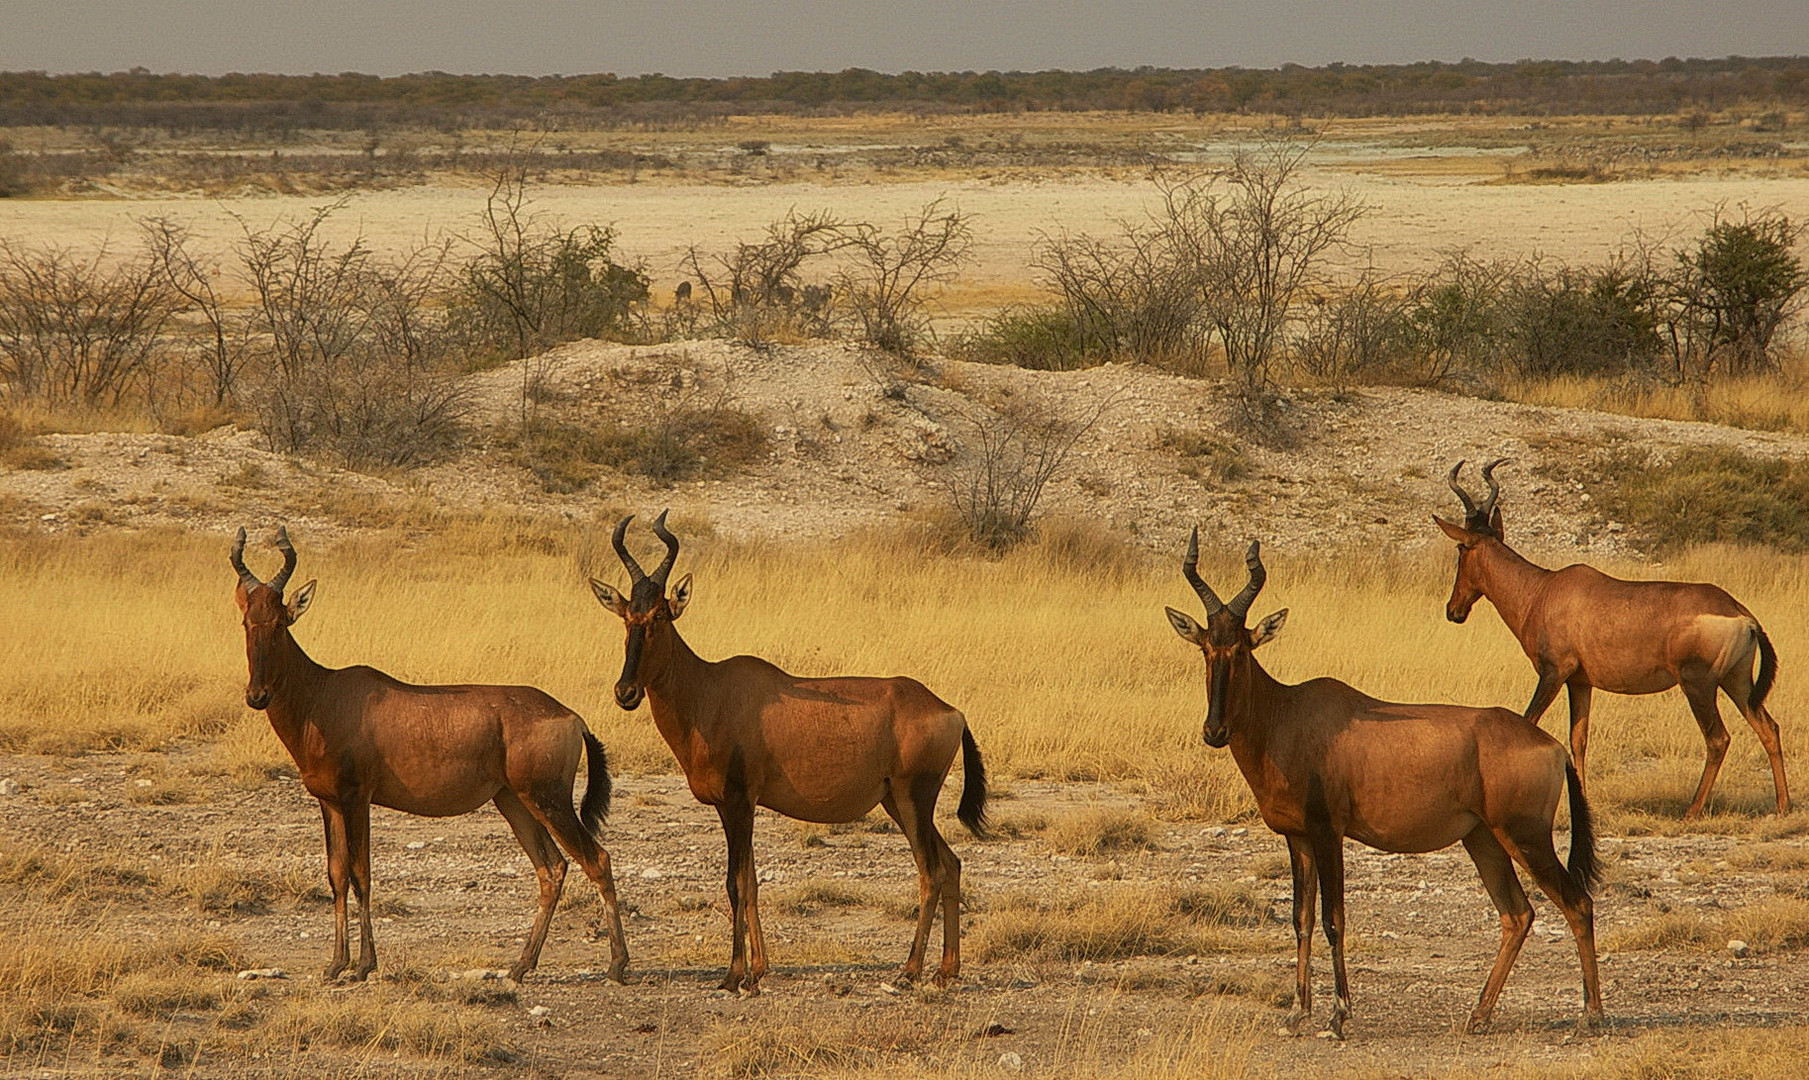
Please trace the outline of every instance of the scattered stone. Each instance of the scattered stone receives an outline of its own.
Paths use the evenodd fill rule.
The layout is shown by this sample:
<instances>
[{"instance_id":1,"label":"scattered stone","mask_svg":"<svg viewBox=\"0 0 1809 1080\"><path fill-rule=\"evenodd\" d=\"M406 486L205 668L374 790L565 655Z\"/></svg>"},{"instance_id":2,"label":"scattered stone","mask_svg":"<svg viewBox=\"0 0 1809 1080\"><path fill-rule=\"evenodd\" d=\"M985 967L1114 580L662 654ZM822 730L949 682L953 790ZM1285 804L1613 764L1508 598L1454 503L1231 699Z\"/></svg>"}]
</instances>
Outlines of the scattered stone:
<instances>
[{"instance_id":1,"label":"scattered stone","mask_svg":"<svg viewBox=\"0 0 1809 1080\"><path fill-rule=\"evenodd\" d=\"M1008 1051L999 1057L998 1066L1008 1072L1017 1073L1024 1071L1025 1064L1021 1055L1013 1051Z\"/></svg>"},{"instance_id":2,"label":"scattered stone","mask_svg":"<svg viewBox=\"0 0 1809 1080\"><path fill-rule=\"evenodd\" d=\"M640 871L640 878L648 880L655 880L665 877L664 872L657 868L653 867L647 867Z\"/></svg>"},{"instance_id":3,"label":"scattered stone","mask_svg":"<svg viewBox=\"0 0 1809 1080\"><path fill-rule=\"evenodd\" d=\"M10 796L18 794L21 789L17 780L12 778L0 779L0 796Z\"/></svg>"},{"instance_id":4,"label":"scattered stone","mask_svg":"<svg viewBox=\"0 0 1809 1080\"><path fill-rule=\"evenodd\" d=\"M879 989L888 995L897 996L901 994L900 988L892 983L888 982L883 982L879 984Z\"/></svg>"},{"instance_id":5,"label":"scattered stone","mask_svg":"<svg viewBox=\"0 0 1809 1080\"><path fill-rule=\"evenodd\" d=\"M244 981L272 979L288 979L288 974L283 968L248 969L237 972L236 978Z\"/></svg>"},{"instance_id":6,"label":"scattered stone","mask_svg":"<svg viewBox=\"0 0 1809 1080\"><path fill-rule=\"evenodd\" d=\"M529 1008L527 1011L530 1016L537 1017L542 1017L550 1015L551 1011L550 1007L543 1005L536 1005Z\"/></svg>"},{"instance_id":7,"label":"scattered stone","mask_svg":"<svg viewBox=\"0 0 1809 1080\"><path fill-rule=\"evenodd\" d=\"M983 1038L1004 1036L1015 1034L1017 1030L995 1021L986 1024L977 1034Z\"/></svg>"},{"instance_id":8,"label":"scattered stone","mask_svg":"<svg viewBox=\"0 0 1809 1080\"><path fill-rule=\"evenodd\" d=\"M407 850L420 850L424 849L428 846L426 842L422 841L413 841L407 843L405 846Z\"/></svg>"},{"instance_id":9,"label":"scattered stone","mask_svg":"<svg viewBox=\"0 0 1809 1080\"><path fill-rule=\"evenodd\" d=\"M1748 942L1738 939L1730 939L1727 944L1728 949L1736 958L1743 958L1748 956L1750 952L1750 947Z\"/></svg>"}]
</instances>

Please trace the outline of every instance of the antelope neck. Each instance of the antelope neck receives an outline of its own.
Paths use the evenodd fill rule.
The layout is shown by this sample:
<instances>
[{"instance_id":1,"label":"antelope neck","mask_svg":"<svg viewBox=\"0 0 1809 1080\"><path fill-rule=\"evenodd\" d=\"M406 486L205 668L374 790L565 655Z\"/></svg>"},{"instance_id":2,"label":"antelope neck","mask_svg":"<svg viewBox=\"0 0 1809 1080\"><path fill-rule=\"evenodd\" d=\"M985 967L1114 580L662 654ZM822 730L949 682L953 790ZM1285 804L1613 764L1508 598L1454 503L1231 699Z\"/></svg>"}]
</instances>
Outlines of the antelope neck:
<instances>
[{"instance_id":1,"label":"antelope neck","mask_svg":"<svg viewBox=\"0 0 1809 1080\"><path fill-rule=\"evenodd\" d=\"M1488 598L1511 631L1518 636L1537 594L1552 571L1538 566L1525 558L1501 541L1490 538L1473 549L1482 594Z\"/></svg>"}]
</instances>

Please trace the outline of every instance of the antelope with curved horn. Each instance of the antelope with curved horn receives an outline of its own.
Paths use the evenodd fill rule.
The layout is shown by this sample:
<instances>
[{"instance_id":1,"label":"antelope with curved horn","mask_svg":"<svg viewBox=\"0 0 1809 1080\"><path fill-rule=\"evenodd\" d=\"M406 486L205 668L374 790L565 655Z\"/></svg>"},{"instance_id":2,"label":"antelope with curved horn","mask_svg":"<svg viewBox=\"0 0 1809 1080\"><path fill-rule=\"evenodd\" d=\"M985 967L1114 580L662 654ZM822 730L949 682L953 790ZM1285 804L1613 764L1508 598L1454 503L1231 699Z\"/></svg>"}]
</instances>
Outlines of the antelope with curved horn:
<instances>
[{"instance_id":1,"label":"antelope with curved horn","mask_svg":"<svg viewBox=\"0 0 1809 1080\"><path fill-rule=\"evenodd\" d=\"M758 882L751 845L757 805L794 819L820 823L854 822L880 804L911 845L919 874L920 904L915 936L900 977L912 981L921 975L929 935L939 906L943 917L943 952L935 983L942 984L958 975L961 862L935 825L934 808L958 750L963 758L965 783L956 816L976 836L985 828L986 784L982 758L963 714L911 678L801 678L751 655L712 662L699 659L674 628L691 597L689 573L667 594L667 580L680 549L661 512L652 529L668 549L655 573L646 574L623 543L632 515L618 522L611 540L631 580L628 596L594 578L589 584L600 603L625 621L625 663L614 691L619 707L631 711L646 697L658 730L675 755L697 800L717 809L728 849L727 893L732 919L731 961L721 988L755 994L768 966L757 904Z\"/></svg>"},{"instance_id":2,"label":"antelope with curved horn","mask_svg":"<svg viewBox=\"0 0 1809 1080\"><path fill-rule=\"evenodd\" d=\"M1458 546L1457 571L1445 614L1452 623L1464 623L1477 599L1487 597L1533 663L1539 681L1523 716L1537 725L1561 689L1568 688L1571 754L1579 772L1585 769L1592 689L1631 695L1658 693L1680 684L1705 740L1705 764L1698 787L1683 816L1690 820L1702 812L1731 741L1718 709L1717 689L1725 693L1754 730L1770 761L1779 816L1791 809L1778 725L1764 705L1777 673L1776 652L1757 618L1724 590L1711 584L1621 580L1579 563L1554 571L1533 564L1505 544L1498 483L1492 473L1507 459L1495 459L1480 470L1489 492L1479 505L1457 481L1465 461L1453 465L1447 480L1466 512L1461 526L1434 515L1435 522Z\"/></svg>"},{"instance_id":3,"label":"antelope with curved horn","mask_svg":"<svg viewBox=\"0 0 1809 1080\"><path fill-rule=\"evenodd\" d=\"M1598 875L1592 820L1578 777L1560 744L1507 709L1383 702L1327 677L1289 686L1272 678L1254 658L1254 650L1276 636L1287 619L1283 608L1249 629L1245 617L1266 579L1258 542L1247 550L1248 582L1229 603L1222 602L1197 573L1198 529L1191 535L1182 571L1207 609L1205 626L1172 607L1165 610L1176 633L1202 650L1208 669L1208 709L1202 737L1213 748L1229 747L1267 825L1286 839L1291 859L1298 991L1291 1029L1312 1014L1310 957L1316 886L1333 963L1336 997L1329 1030L1341 1039L1351 1003L1344 957L1343 840L1348 837L1385 852L1428 853L1462 840L1500 917L1502 936L1496 960L1468 1025L1473 1032L1485 1029L1503 985L1530 930L1534 915L1513 866L1524 868L1563 914L1577 943L1584 983L1584 1024L1595 1026L1602 1016L1590 890ZM1560 864L1552 842L1557 802L1567 791L1572 825L1568 865Z\"/></svg>"},{"instance_id":4,"label":"antelope with curved horn","mask_svg":"<svg viewBox=\"0 0 1809 1080\"><path fill-rule=\"evenodd\" d=\"M290 628L310 606L316 583L310 580L285 602L283 594L298 559L283 527L274 535L285 565L266 585L244 566L245 529L239 529L229 559L239 578L234 597L243 614L249 669L246 704L265 712L322 811L336 923L336 945L324 977L335 980L349 967L347 888L356 893L360 904L360 956L352 977L364 979L377 965L370 915L370 806L375 804L426 817L457 816L493 801L533 864L539 884L539 908L525 947L509 976L518 981L536 967L568 868L560 848L570 853L601 892L609 922L611 977L621 982L627 959L609 856L595 837L610 805L610 783L604 749L579 716L536 687L471 685L409 685L365 665L334 670L315 663L293 639ZM575 777L581 757L588 757L588 787L580 808L573 807Z\"/></svg>"}]
</instances>

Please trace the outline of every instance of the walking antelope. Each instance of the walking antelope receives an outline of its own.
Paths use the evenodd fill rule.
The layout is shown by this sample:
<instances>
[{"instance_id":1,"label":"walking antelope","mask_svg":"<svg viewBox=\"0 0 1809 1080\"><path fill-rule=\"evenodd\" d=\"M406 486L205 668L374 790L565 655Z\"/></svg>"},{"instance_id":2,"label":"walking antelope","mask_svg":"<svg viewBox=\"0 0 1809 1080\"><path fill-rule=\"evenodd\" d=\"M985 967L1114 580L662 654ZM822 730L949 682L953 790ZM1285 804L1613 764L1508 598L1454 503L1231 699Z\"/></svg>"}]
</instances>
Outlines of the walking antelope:
<instances>
[{"instance_id":1,"label":"walking antelope","mask_svg":"<svg viewBox=\"0 0 1809 1080\"><path fill-rule=\"evenodd\" d=\"M1560 744L1507 709L1385 703L1328 677L1290 686L1271 678L1252 653L1281 630L1288 612L1283 608L1247 629L1245 617L1266 579L1258 542L1247 550L1248 583L1229 603L1222 602L1197 573L1198 529L1191 535L1182 570L1206 607L1206 625L1171 607L1165 610L1176 633L1202 650L1208 669L1208 707L1202 737L1213 748L1229 746L1267 825L1287 840L1292 868L1294 925L1297 945L1297 998L1291 1029L1312 1014L1310 958L1315 886L1320 890L1325 932L1332 954L1336 998L1329 1029L1340 1039L1351 1005L1344 956L1343 839L1348 837L1385 852L1425 853L1462 841L1500 915L1502 936L1495 963L1470 1019L1470 1031L1483 1030L1533 922L1533 912L1513 867L1518 862L1562 912L1576 940L1583 974L1586 1024L1599 1024L1601 1008L1590 889L1598 874L1591 818L1581 785ZM1568 787L1572 831L1568 868L1555 855L1552 833L1557 803Z\"/></svg>"},{"instance_id":2,"label":"walking antelope","mask_svg":"<svg viewBox=\"0 0 1809 1080\"><path fill-rule=\"evenodd\" d=\"M657 728L677 758L698 801L716 808L727 838L727 890L732 922L731 962L721 988L756 993L768 963L758 910L752 838L755 806L808 822L839 823L858 820L878 804L897 824L910 844L919 871L920 905L915 937L900 976L913 980L921 975L928 936L939 905L943 916L943 954L935 981L942 984L958 974L961 863L935 825L934 808L958 749L963 756L965 785L956 816L977 836L983 829L987 786L980 753L962 714L911 678L799 678L756 656L736 656L716 663L700 660L674 628L691 597L689 573L666 595L667 580L680 549L661 512L652 529L667 547L665 559L651 575L644 572L623 543L632 515L615 526L612 543L631 579L628 596L593 578L589 584L600 603L625 621L625 663L614 692L619 707L632 711L646 696Z\"/></svg>"},{"instance_id":3,"label":"walking antelope","mask_svg":"<svg viewBox=\"0 0 1809 1080\"><path fill-rule=\"evenodd\" d=\"M284 554L284 567L266 584L244 566L245 529L239 530L229 559L239 578L234 597L243 614L249 669L246 704L265 712L322 811L336 922L336 945L325 978L336 979L349 965L347 884L360 899L360 957L352 977L364 979L377 965L370 915L370 807L373 803L425 817L455 817L493 800L533 864L539 882L539 906L531 933L509 977L519 980L535 968L567 873L561 846L574 857L602 894L609 921L611 977L621 982L627 959L609 856L594 837L609 808L610 784L604 750L578 715L533 687L468 685L418 686L404 683L368 666L329 669L314 662L294 640L289 627L309 609L316 583L310 580L285 602L283 594L298 559L284 528L278 528L274 545ZM588 787L579 810L572 806L579 757L588 756Z\"/></svg>"},{"instance_id":4,"label":"walking antelope","mask_svg":"<svg viewBox=\"0 0 1809 1080\"><path fill-rule=\"evenodd\" d=\"M1507 459L1495 459L1480 470L1489 492L1480 505L1457 483L1463 460L1452 467L1447 482L1466 512L1462 526L1433 515L1438 526L1459 545L1456 575L1445 614L1454 623L1464 622L1478 598L1488 597L1535 667L1539 682L1523 716L1537 725L1561 688L1569 688L1571 757L1580 773L1585 768L1592 689L1632 695L1658 693L1680 684L1705 740L1705 764L1699 785L1683 816L1689 819L1701 814L1731 741L1719 712L1716 691L1723 690L1755 731L1769 758L1779 815L1789 812L1790 804L1778 726L1764 705L1777 671L1776 651L1755 616L1722 589L1711 584L1620 580L1580 564L1552 571L1533 564L1505 544L1498 485L1492 472Z\"/></svg>"}]
</instances>

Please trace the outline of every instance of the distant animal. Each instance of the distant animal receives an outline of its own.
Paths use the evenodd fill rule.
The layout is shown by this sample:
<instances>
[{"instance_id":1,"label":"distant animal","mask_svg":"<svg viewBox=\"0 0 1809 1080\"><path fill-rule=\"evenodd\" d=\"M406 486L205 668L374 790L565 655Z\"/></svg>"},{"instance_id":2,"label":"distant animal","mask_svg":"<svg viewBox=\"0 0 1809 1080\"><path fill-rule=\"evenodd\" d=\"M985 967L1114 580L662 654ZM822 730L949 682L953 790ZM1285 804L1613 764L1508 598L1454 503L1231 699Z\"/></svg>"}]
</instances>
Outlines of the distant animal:
<instances>
[{"instance_id":1,"label":"distant animal","mask_svg":"<svg viewBox=\"0 0 1809 1080\"><path fill-rule=\"evenodd\" d=\"M595 837L609 809L611 786L604 749L577 714L533 687L469 685L420 686L404 683L365 665L333 670L315 663L294 640L290 628L310 607L317 582L310 580L285 602L284 592L298 559L283 527L274 536L285 565L266 585L242 561L247 534L240 528L229 557L238 578L234 596L243 616L249 671L245 700L250 708L264 711L322 810L336 925L336 945L324 977L336 980L349 966L347 886L358 895L361 925L360 956L351 976L361 980L378 966L371 925L370 806L375 804L426 817L457 816L493 801L531 860L539 883L539 907L531 932L509 978L519 980L536 967L568 868L559 848L571 854L601 893L609 922L610 976L620 983L628 960L609 856ZM588 757L588 786L580 808L573 809L574 785L580 757Z\"/></svg>"},{"instance_id":2,"label":"distant animal","mask_svg":"<svg viewBox=\"0 0 1809 1080\"><path fill-rule=\"evenodd\" d=\"M674 295L675 305L681 306L687 304L691 301L693 288L692 283L688 280L681 280L676 287Z\"/></svg>"},{"instance_id":3,"label":"distant animal","mask_svg":"<svg viewBox=\"0 0 1809 1080\"><path fill-rule=\"evenodd\" d=\"M652 528L668 550L654 573L646 574L624 544L631 515L616 525L611 541L631 580L627 596L600 580L589 581L598 602L625 621L625 662L614 695L621 709L633 710L646 698L657 729L674 753L696 800L716 808L728 842L727 892L732 922L731 964L720 987L755 994L769 964L757 906L758 883L752 845L755 806L763 806L796 820L838 824L860 819L877 804L896 822L910 846L918 868L920 895L916 932L900 977L913 981L922 973L928 936L939 907L943 916L943 953L934 982L942 984L958 975L961 863L936 826L933 810L958 750L963 758L965 784L956 816L976 836L983 831L987 796L984 762L963 714L911 678L800 678L752 655L706 662L692 651L674 627L692 597L689 573L667 594L667 581L680 549L661 512Z\"/></svg>"},{"instance_id":4,"label":"distant animal","mask_svg":"<svg viewBox=\"0 0 1809 1080\"><path fill-rule=\"evenodd\" d=\"M1464 462L1452 466L1447 482L1466 512L1461 526L1434 515L1435 522L1458 546L1457 571L1445 614L1452 623L1464 623L1477 599L1488 597L1535 667L1539 681L1523 716L1536 725L1562 688L1569 688L1571 755L1579 771L1585 771L1592 688L1623 694L1652 694L1680 685L1705 740L1705 763L1700 782L1683 816L1688 820L1701 814L1731 741L1719 712L1716 691L1724 691L1753 729L1769 758L1779 815L1791 809L1778 725L1764 705L1779 669L1774 647L1758 620L1724 590L1711 584L1619 580L1583 564L1552 571L1535 565L1506 545L1495 470L1507 459L1495 459L1481 468L1489 493L1479 505L1457 481Z\"/></svg>"},{"instance_id":5,"label":"distant animal","mask_svg":"<svg viewBox=\"0 0 1809 1080\"><path fill-rule=\"evenodd\" d=\"M1190 537L1182 570L1207 610L1205 625L1172 607L1165 610L1171 626L1184 640L1200 648L1207 665L1208 706L1202 736L1209 747L1229 747L1267 825L1286 839L1291 862L1297 961L1296 1007L1288 1023L1294 1029L1312 1014L1310 958L1315 889L1319 890L1336 983L1330 1033L1342 1039L1351 1004L1344 954L1345 931L1343 841L1346 836L1385 852L1433 852L1461 840L1501 918L1502 935L1494 965L1469 1020L1470 1031L1483 1031L1533 922L1532 909L1513 867L1518 863L1564 915L1577 944L1583 977L1585 1025L1598 1025L1602 1012L1590 890L1599 875L1592 818L1578 775L1558 742L1507 709L1383 702L1327 677L1290 686L1274 680L1253 657L1254 650L1279 634L1288 614L1283 608L1248 629L1246 615L1267 578L1256 542L1247 551L1248 583L1227 604L1198 575L1198 529ZM1556 808L1567 790L1572 825L1568 865L1560 864L1552 842Z\"/></svg>"}]
</instances>

